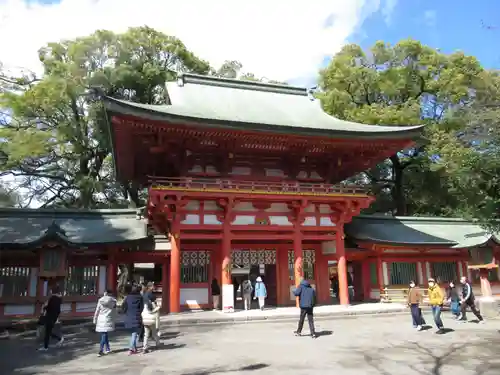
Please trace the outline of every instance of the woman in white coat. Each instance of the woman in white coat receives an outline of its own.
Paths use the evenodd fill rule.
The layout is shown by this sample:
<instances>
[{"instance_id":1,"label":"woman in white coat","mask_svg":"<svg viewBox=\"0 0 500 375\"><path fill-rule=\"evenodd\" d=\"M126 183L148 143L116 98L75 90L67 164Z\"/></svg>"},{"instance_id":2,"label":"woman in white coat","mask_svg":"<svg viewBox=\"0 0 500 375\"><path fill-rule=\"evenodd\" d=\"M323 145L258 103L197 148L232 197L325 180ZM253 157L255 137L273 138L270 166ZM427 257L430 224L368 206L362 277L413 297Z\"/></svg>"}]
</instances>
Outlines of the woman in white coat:
<instances>
[{"instance_id":1,"label":"woman in white coat","mask_svg":"<svg viewBox=\"0 0 500 375\"><path fill-rule=\"evenodd\" d=\"M98 301L93 321L96 326L96 332L100 333L100 347L98 357L111 352L109 341L109 332L115 331L116 309L117 303L116 299L112 297L110 291L106 291L103 296Z\"/></svg>"},{"instance_id":2,"label":"woman in white coat","mask_svg":"<svg viewBox=\"0 0 500 375\"><path fill-rule=\"evenodd\" d=\"M146 300L144 304L143 310L141 315L144 328L143 353L147 353L149 350L148 343L150 335L155 340L156 346L160 346L160 340L157 326L159 318L159 312L160 308L157 303L150 300Z\"/></svg>"}]
</instances>

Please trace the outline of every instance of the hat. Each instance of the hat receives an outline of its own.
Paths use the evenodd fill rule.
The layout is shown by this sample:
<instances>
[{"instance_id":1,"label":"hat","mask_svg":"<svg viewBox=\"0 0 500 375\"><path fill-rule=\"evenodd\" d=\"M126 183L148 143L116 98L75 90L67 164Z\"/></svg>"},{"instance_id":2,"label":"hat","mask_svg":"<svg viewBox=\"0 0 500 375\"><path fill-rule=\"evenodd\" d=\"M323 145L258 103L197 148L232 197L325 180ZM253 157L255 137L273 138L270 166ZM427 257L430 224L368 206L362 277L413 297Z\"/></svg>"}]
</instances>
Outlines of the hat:
<instances>
[{"instance_id":1,"label":"hat","mask_svg":"<svg viewBox=\"0 0 500 375\"><path fill-rule=\"evenodd\" d=\"M435 280L433 278L429 278L428 281L429 282L434 282L435 284Z\"/></svg>"},{"instance_id":2,"label":"hat","mask_svg":"<svg viewBox=\"0 0 500 375\"><path fill-rule=\"evenodd\" d=\"M257 283L258 282L262 282L262 278L260 276L256 278Z\"/></svg>"}]
</instances>

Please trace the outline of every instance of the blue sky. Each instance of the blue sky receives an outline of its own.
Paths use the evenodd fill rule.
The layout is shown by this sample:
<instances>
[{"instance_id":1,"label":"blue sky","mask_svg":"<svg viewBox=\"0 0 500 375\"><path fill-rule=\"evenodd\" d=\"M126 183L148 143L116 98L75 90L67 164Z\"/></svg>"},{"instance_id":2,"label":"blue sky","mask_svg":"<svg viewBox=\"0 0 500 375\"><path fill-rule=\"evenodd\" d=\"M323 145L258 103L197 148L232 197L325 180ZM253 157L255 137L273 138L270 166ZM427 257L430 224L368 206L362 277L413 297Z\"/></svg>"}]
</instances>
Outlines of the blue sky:
<instances>
[{"instance_id":1,"label":"blue sky","mask_svg":"<svg viewBox=\"0 0 500 375\"><path fill-rule=\"evenodd\" d=\"M365 20L361 26L348 40L357 43L364 47L368 47L378 40L392 43L410 37L430 46L437 48L446 53L461 50L468 54L477 56L486 68L500 68L500 0L477 0L473 1L461 0L441 0L437 1L423 0L399 0L392 10L390 17L386 17L383 10L374 13ZM488 30L485 25L495 27Z\"/></svg>"}]
</instances>

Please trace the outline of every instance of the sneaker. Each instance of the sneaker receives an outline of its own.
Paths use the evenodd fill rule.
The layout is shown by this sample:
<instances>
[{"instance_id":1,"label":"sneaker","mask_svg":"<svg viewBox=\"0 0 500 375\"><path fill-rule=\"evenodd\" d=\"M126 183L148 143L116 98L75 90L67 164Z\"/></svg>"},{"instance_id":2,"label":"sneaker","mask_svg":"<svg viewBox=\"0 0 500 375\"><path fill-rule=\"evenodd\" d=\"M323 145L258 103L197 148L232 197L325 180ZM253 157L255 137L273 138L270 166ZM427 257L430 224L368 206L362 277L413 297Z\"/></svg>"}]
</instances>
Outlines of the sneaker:
<instances>
[{"instance_id":1,"label":"sneaker","mask_svg":"<svg viewBox=\"0 0 500 375\"><path fill-rule=\"evenodd\" d=\"M301 333L297 331L294 331L294 335L298 337L302 336L301 335Z\"/></svg>"},{"instance_id":2,"label":"sneaker","mask_svg":"<svg viewBox=\"0 0 500 375\"><path fill-rule=\"evenodd\" d=\"M484 324L485 322L484 318L483 320L481 320L477 323L480 324Z\"/></svg>"},{"instance_id":3,"label":"sneaker","mask_svg":"<svg viewBox=\"0 0 500 375\"><path fill-rule=\"evenodd\" d=\"M57 348L58 347L62 346L65 340L64 337L60 337L62 338L56 343Z\"/></svg>"},{"instance_id":4,"label":"sneaker","mask_svg":"<svg viewBox=\"0 0 500 375\"><path fill-rule=\"evenodd\" d=\"M315 334L311 334L311 338L314 339L316 339L318 336Z\"/></svg>"},{"instance_id":5,"label":"sneaker","mask_svg":"<svg viewBox=\"0 0 500 375\"><path fill-rule=\"evenodd\" d=\"M97 356L100 357L104 356L104 352L98 352Z\"/></svg>"},{"instance_id":6,"label":"sneaker","mask_svg":"<svg viewBox=\"0 0 500 375\"><path fill-rule=\"evenodd\" d=\"M41 348L38 348L38 352L39 351L43 352L48 351L48 348L43 347L39 347Z\"/></svg>"},{"instance_id":7,"label":"sneaker","mask_svg":"<svg viewBox=\"0 0 500 375\"><path fill-rule=\"evenodd\" d=\"M418 325L420 326L417 326L417 331L422 331L422 326Z\"/></svg>"},{"instance_id":8,"label":"sneaker","mask_svg":"<svg viewBox=\"0 0 500 375\"><path fill-rule=\"evenodd\" d=\"M457 322L460 323L467 323L467 320L465 319L457 319Z\"/></svg>"},{"instance_id":9,"label":"sneaker","mask_svg":"<svg viewBox=\"0 0 500 375\"><path fill-rule=\"evenodd\" d=\"M111 349L107 349L104 353L105 354L110 354L112 352Z\"/></svg>"}]
</instances>

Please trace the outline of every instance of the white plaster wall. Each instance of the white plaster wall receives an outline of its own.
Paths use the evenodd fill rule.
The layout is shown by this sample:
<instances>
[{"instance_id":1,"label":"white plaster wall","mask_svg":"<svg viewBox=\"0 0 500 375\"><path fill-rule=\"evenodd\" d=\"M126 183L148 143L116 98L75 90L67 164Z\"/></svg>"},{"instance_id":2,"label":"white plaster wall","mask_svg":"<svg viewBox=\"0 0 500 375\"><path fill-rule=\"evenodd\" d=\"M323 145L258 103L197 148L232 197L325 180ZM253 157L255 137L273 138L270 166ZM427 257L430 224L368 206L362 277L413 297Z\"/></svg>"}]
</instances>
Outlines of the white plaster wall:
<instances>
[{"instance_id":1,"label":"white plaster wall","mask_svg":"<svg viewBox=\"0 0 500 375\"><path fill-rule=\"evenodd\" d=\"M320 203L319 208L320 213L324 214L331 213L332 211L329 205L325 204L321 204Z\"/></svg>"},{"instance_id":2,"label":"white plaster wall","mask_svg":"<svg viewBox=\"0 0 500 375\"><path fill-rule=\"evenodd\" d=\"M278 212L282 213L285 212L289 212L289 209L287 204L285 203L272 203L270 207L264 211L269 213Z\"/></svg>"},{"instance_id":3,"label":"white plaster wall","mask_svg":"<svg viewBox=\"0 0 500 375\"><path fill-rule=\"evenodd\" d=\"M330 219L332 218L326 217L320 217L320 226L336 226L336 224Z\"/></svg>"},{"instance_id":4,"label":"white plaster wall","mask_svg":"<svg viewBox=\"0 0 500 375\"><path fill-rule=\"evenodd\" d=\"M186 210L190 210L195 211L199 209L200 207L200 202L198 201L190 201L186 204L185 209Z\"/></svg>"},{"instance_id":5,"label":"white plaster wall","mask_svg":"<svg viewBox=\"0 0 500 375\"><path fill-rule=\"evenodd\" d=\"M372 289L370 290L370 294L369 298L375 300L379 300L380 298L380 291L377 287L377 289Z\"/></svg>"},{"instance_id":6,"label":"white plaster wall","mask_svg":"<svg viewBox=\"0 0 500 375\"><path fill-rule=\"evenodd\" d=\"M306 208L305 206L304 212L314 213L315 211L315 205L313 204L308 205Z\"/></svg>"},{"instance_id":7,"label":"white plaster wall","mask_svg":"<svg viewBox=\"0 0 500 375\"><path fill-rule=\"evenodd\" d=\"M286 176L283 170L277 169L265 169L265 172L266 176L275 177L286 177Z\"/></svg>"},{"instance_id":8,"label":"white plaster wall","mask_svg":"<svg viewBox=\"0 0 500 375\"><path fill-rule=\"evenodd\" d=\"M230 174L235 175L251 175L251 168L249 167L233 167L230 173Z\"/></svg>"},{"instance_id":9,"label":"white plaster wall","mask_svg":"<svg viewBox=\"0 0 500 375\"><path fill-rule=\"evenodd\" d=\"M196 225L200 224L200 217L199 215L191 214L187 214L185 218L186 219L182 221L181 224Z\"/></svg>"},{"instance_id":10,"label":"white plaster wall","mask_svg":"<svg viewBox=\"0 0 500 375\"><path fill-rule=\"evenodd\" d=\"M30 277L29 296L31 297L35 297L37 293L38 279L39 269L37 268L31 268L30 273Z\"/></svg>"},{"instance_id":11,"label":"white plaster wall","mask_svg":"<svg viewBox=\"0 0 500 375\"><path fill-rule=\"evenodd\" d=\"M255 224L255 216L247 215L237 215L232 223L234 225L251 225Z\"/></svg>"},{"instance_id":12,"label":"white plaster wall","mask_svg":"<svg viewBox=\"0 0 500 375\"><path fill-rule=\"evenodd\" d=\"M180 305L200 305L209 304L209 292L208 288L181 288L180 293Z\"/></svg>"},{"instance_id":13,"label":"white plaster wall","mask_svg":"<svg viewBox=\"0 0 500 375\"><path fill-rule=\"evenodd\" d=\"M20 305L6 304L4 307L4 315L8 316L19 315L34 315L35 311L35 305L33 304Z\"/></svg>"},{"instance_id":14,"label":"white plaster wall","mask_svg":"<svg viewBox=\"0 0 500 375\"><path fill-rule=\"evenodd\" d=\"M306 217L302 225L305 226L315 226L317 225L317 221L316 217Z\"/></svg>"},{"instance_id":15,"label":"white plaster wall","mask_svg":"<svg viewBox=\"0 0 500 375\"><path fill-rule=\"evenodd\" d=\"M76 303L75 311L80 313L83 312L94 312L97 304L97 300L96 302L82 302Z\"/></svg>"},{"instance_id":16,"label":"white plaster wall","mask_svg":"<svg viewBox=\"0 0 500 375\"><path fill-rule=\"evenodd\" d=\"M290 226L294 224L290 222L287 216L269 216L269 220L272 225Z\"/></svg>"},{"instance_id":17,"label":"white plaster wall","mask_svg":"<svg viewBox=\"0 0 500 375\"><path fill-rule=\"evenodd\" d=\"M387 262L382 262L383 276L383 280L384 286L387 285L389 285L389 280L388 267Z\"/></svg>"},{"instance_id":18,"label":"white plaster wall","mask_svg":"<svg viewBox=\"0 0 500 375\"><path fill-rule=\"evenodd\" d=\"M99 267L99 289L98 291L99 295L103 295L106 290L107 286L107 267L103 265Z\"/></svg>"},{"instance_id":19,"label":"white plaster wall","mask_svg":"<svg viewBox=\"0 0 500 375\"><path fill-rule=\"evenodd\" d=\"M254 207L253 206L251 202L242 202L237 204L236 204L234 208L234 211L253 212L255 212L259 210Z\"/></svg>"},{"instance_id":20,"label":"white plaster wall","mask_svg":"<svg viewBox=\"0 0 500 375\"><path fill-rule=\"evenodd\" d=\"M204 208L205 210L216 211L221 211L222 209L223 208L219 207L215 201L205 201L204 204Z\"/></svg>"},{"instance_id":21,"label":"white plaster wall","mask_svg":"<svg viewBox=\"0 0 500 375\"><path fill-rule=\"evenodd\" d=\"M209 225L220 225L223 223L218 220L216 215L204 215L204 224Z\"/></svg>"},{"instance_id":22,"label":"white plaster wall","mask_svg":"<svg viewBox=\"0 0 500 375\"><path fill-rule=\"evenodd\" d=\"M61 313L67 313L71 312L71 303L63 303L61 306Z\"/></svg>"}]
</instances>

